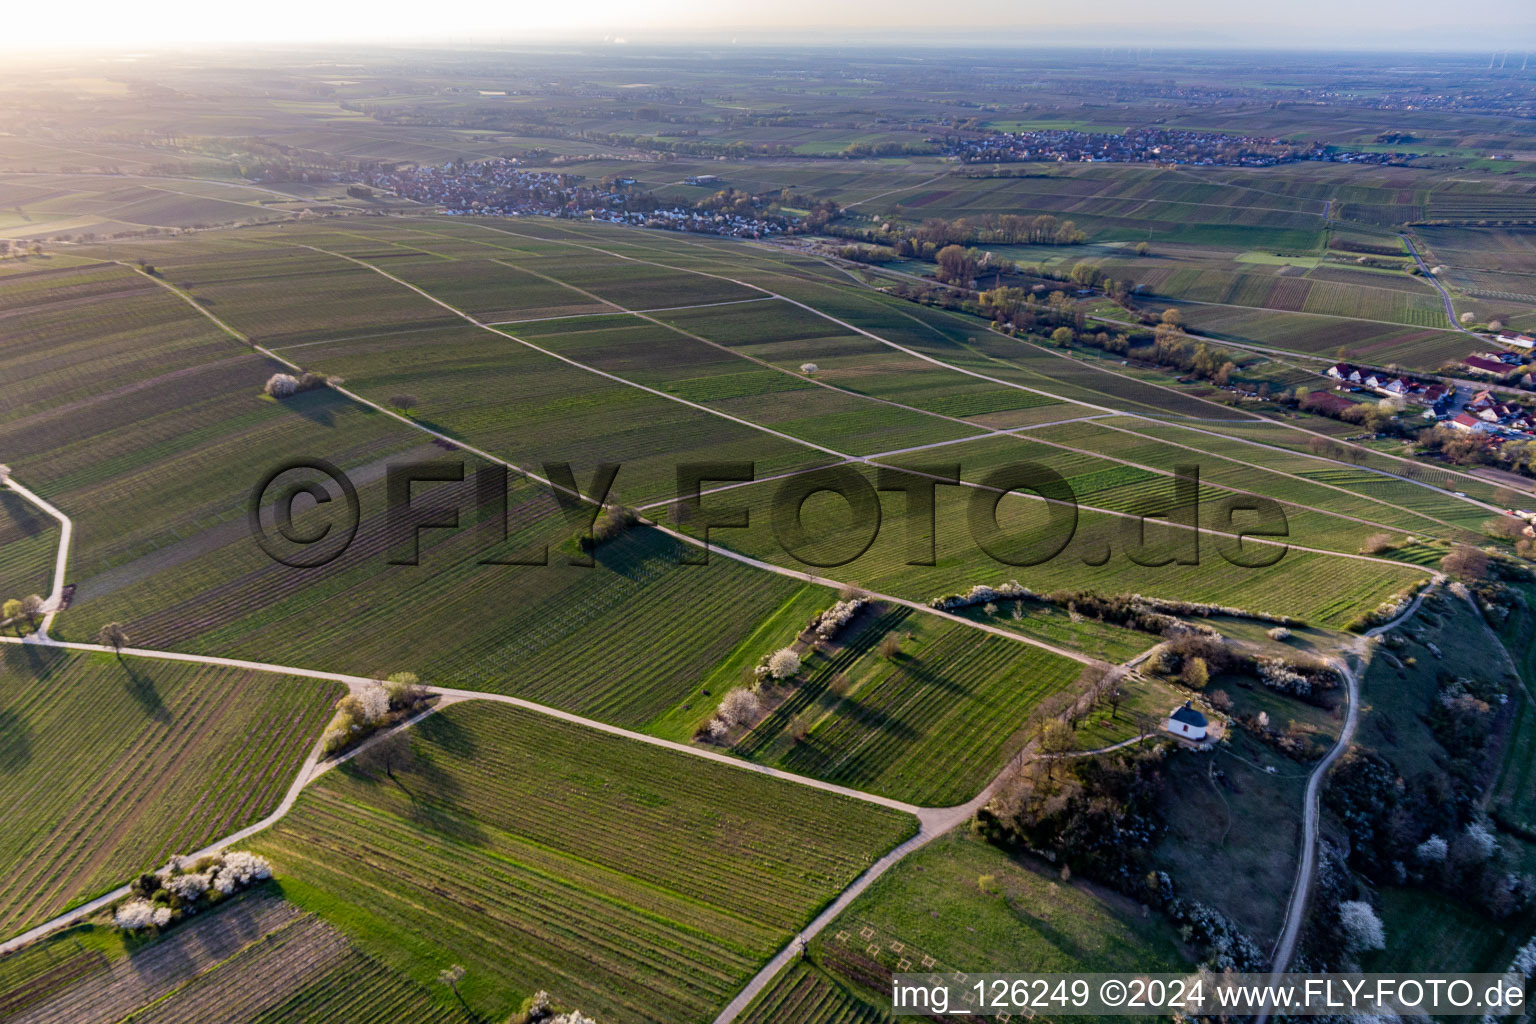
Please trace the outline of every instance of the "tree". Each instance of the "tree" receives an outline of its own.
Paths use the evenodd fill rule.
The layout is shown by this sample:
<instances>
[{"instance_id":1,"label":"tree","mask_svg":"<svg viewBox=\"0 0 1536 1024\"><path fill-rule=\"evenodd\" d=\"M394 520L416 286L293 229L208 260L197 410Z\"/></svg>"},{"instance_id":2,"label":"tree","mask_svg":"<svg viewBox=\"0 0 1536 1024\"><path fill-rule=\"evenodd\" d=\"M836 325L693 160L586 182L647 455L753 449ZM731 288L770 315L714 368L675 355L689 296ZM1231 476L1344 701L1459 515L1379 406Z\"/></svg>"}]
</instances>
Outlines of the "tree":
<instances>
[{"instance_id":1,"label":"tree","mask_svg":"<svg viewBox=\"0 0 1536 1024\"><path fill-rule=\"evenodd\" d=\"M1063 719L1053 718L1045 723L1041 730L1040 745L1042 755L1049 759L1047 763L1047 776L1051 777L1053 761L1074 749L1075 740L1072 730Z\"/></svg>"},{"instance_id":2,"label":"tree","mask_svg":"<svg viewBox=\"0 0 1536 1024\"><path fill-rule=\"evenodd\" d=\"M1474 581L1482 579L1487 572L1489 561L1487 554L1479 549L1465 544L1457 544L1441 561L1441 568L1447 574L1465 581Z\"/></svg>"},{"instance_id":3,"label":"tree","mask_svg":"<svg viewBox=\"0 0 1536 1024\"><path fill-rule=\"evenodd\" d=\"M887 632L880 642L879 649L880 656L889 660L893 660L901 654L901 643L900 638L895 632Z\"/></svg>"},{"instance_id":4,"label":"tree","mask_svg":"<svg viewBox=\"0 0 1536 1024\"><path fill-rule=\"evenodd\" d=\"M743 687L739 687L730 691L721 702L718 716L728 725L745 725L755 720L761 709L761 701L756 693Z\"/></svg>"},{"instance_id":5,"label":"tree","mask_svg":"<svg viewBox=\"0 0 1536 1024\"><path fill-rule=\"evenodd\" d=\"M392 706L405 707L424 699L427 695L427 691L420 683L419 677L415 673L404 671L391 674L384 683L384 687L389 697Z\"/></svg>"},{"instance_id":6,"label":"tree","mask_svg":"<svg viewBox=\"0 0 1536 1024\"><path fill-rule=\"evenodd\" d=\"M938 266L938 276L941 281L966 285L974 278L977 270L977 262L966 249L958 245L951 244L940 249L935 256L935 261Z\"/></svg>"},{"instance_id":7,"label":"tree","mask_svg":"<svg viewBox=\"0 0 1536 1024\"><path fill-rule=\"evenodd\" d=\"M455 996L462 1004L464 1001L457 988L457 984L462 980L466 973L464 966L456 963L447 968L440 970L437 976L439 982L451 988Z\"/></svg>"},{"instance_id":8,"label":"tree","mask_svg":"<svg viewBox=\"0 0 1536 1024\"><path fill-rule=\"evenodd\" d=\"M35 629L39 618L44 614L45 602L41 596L34 594L21 599L19 612L26 617Z\"/></svg>"},{"instance_id":9,"label":"tree","mask_svg":"<svg viewBox=\"0 0 1536 1024\"><path fill-rule=\"evenodd\" d=\"M1346 949L1355 952L1385 948L1384 926L1369 903L1356 900L1341 903L1339 907L1340 925L1344 935Z\"/></svg>"},{"instance_id":10,"label":"tree","mask_svg":"<svg viewBox=\"0 0 1536 1024\"><path fill-rule=\"evenodd\" d=\"M7 621L16 619L20 617L22 613L22 602L18 599L8 599L0 607L0 618Z\"/></svg>"},{"instance_id":11,"label":"tree","mask_svg":"<svg viewBox=\"0 0 1536 1024\"><path fill-rule=\"evenodd\" d=\"M1162 324L1174 328L1179 328L1182 322L1181 315L1177 309L1173 308L1168 308L1163 311L1160 319Z\"/></svg>"},{"instance_id":12,"label":"tree","mask_svg":"<svg viewBox=\"0 0 1536 1024\"><path fill-rule=\"evenodd\" d=\"M411 409L415 408L419 405L419 401L414 395L407 393L394 395L390 400L391 404L399 411L403 413L408 413Z\"/></svg>"},{"instance_id":13,"label":"tree","mask_svg":"<svg viewBox=\"0 0 1536 1024\"><path fill-rule=\"evenodd\" d=\"M1209 683L1209 670L1205 659L1200 657L1193 657L1188 660L1183 670L1182 677L1185 684L1195 689L1202 689Z\"/></svg>"},{"instance_id":14,"label":"tree","mask_svg":"<svg viewBox=\"0 0 1536 1024\"><path fill-rule=\"evenodd\" d=\"M1150 246L1148 242L1143 241L1136 244L1135 251L1138 257L1144 257L1150 254Z\"/></svg>"},{"instance_id":15,"label":"tree","mask_svg":"<svg viewBox=\"0 0 1536 1024\"><path fill-rule=\"evenodd\" d=\"M1474 322L1475 318L1474 314L1469 311L1461 313L1458 320L1464 325L1470 324Z\"/></svg>"},{"instance_id":16,"label":"tree","mask_svg":"<svg viewBox=\"0 0 1536 1024\"><path fill-rule=\"evenodd\" d=\"M786 647L775 652L770 658L768 664L769 671L773 678L780 680L791 677L799 672L801 665L801 658L792 648Z\"/></svg>"},{"instance_id":17,"label":"tree","mask_svg":"<svg viewBox=\"0 0 1536 1024\"><path fill-rule=\"evenodd\" d=\"M1111 717L1113 721L1117 718L1118 711L1125 698L1125 693L1117 686L1108 689L1104 696L1105 702L1111 707Z\"/></svg>"},{"instance_id":18,"label":"tree","mask_svg":"<svg viewBox=\"0 0 1536 1024\"><path fill-rule=\"evenodd\" d=\"M1059 327L1054 330L1051 335L1051 339L1053 343L1062 348L1070 347L1074 337L1074 333L1072 329L1067 327Z\"/></svg>"},{"instance_id":19,"label":"tree","mask_svg":"<svg viewBox=\"0 0 1536 1024\"><path fill-rule=\"evenodd\" d=\"M111 646L116 654L120 657L122 647L129 642L125 629L120 623L113 621L102 626L97 635L97 642L104 646Z\"/></svg>"},{"instance_id":20,"label":"tree","mask_svg":"<svg viewBox=\"0 0 1536 1024\"><path fill-rule=\"evenodd\" d=\"M297 393L299 389L299 379L290 374L284 373L276 373L271 376L264 386L264 390L267 395L279 399L289 397Z\"/></svg>"}]
</instances>

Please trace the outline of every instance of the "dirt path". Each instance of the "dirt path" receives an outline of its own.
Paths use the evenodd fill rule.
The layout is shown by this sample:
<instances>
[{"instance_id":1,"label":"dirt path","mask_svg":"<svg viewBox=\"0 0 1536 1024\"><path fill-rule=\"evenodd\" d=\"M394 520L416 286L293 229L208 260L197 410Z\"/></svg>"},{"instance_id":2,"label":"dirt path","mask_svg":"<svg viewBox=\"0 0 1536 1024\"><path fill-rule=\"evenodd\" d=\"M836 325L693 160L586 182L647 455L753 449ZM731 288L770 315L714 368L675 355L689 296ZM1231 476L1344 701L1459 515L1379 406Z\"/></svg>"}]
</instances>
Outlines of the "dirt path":
<instances>
[{"instance_id":1,"label":"dirt path","mask_svg":"<svg viewBox=\"0 0 1536 1024\"><path fill-rule=\"evenodd\" d=\"M1320 817L1320 793L1329 768L1348 749L1357 727L1360 698L1358 673L1349 665L1347 654L1334 664L1345 678L1347 698L1346 716L1337 741L1311 772L1307 782L1304 801L1302 850L1296 878L1288 903L1286 919L1272 962L1270 985L1278 984L1278 975L1284 973L1293 957L1300 930L1305 918L1309 892L1316 866L1316 851ZM1395 628L1414 616L1425 598L1443 581L1438 577L1431 585L1423 589L1400 615L1389 622L1368 630L1361 640L1378 636ZM1256 1017L1256 1024L1267 1024L1272 1011L1268 1007ZM1357 643L1356 651L1363 650L1364 643Z\"/></svg>"}]
</instances>

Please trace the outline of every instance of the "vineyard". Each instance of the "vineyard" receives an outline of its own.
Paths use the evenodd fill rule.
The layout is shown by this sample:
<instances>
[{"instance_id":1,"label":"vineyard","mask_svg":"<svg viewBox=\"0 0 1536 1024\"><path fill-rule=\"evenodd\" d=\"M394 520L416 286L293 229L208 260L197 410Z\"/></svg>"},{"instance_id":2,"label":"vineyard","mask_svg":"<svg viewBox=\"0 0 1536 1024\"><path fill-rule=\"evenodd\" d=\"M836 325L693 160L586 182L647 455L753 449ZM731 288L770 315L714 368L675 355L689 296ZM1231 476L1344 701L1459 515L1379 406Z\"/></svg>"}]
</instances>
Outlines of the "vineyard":
<instances>
[{"instance_id":1,"label":"vineyard","mask_svg":"<svg viewBox=\"0 0 1536 1024\"><path fill-rule=\"evenodd\" d=\"M0 870L0 931L7 935L115 886L134 873L163 865L173 853L189 851L263 817L278 803L313 744L339 688L321 682L237 670L10 647L0 649L0 769L7 781L0 795Z\"/></svg>"},{"instance_id":2,"label":"vineyard","mask_svg":"<svg viewBox=\"0 0 1536 1024\"><path fill-rule=\"evenodd\" d=\"M406 1020L431 1024L460 1020L460 1012L354 950L337 930L279 898L275 886L239 898L181 927L165 937L138 942L110 958L97 949L97 936L66 935L20 953L0 978L0 1010L12 1024L110 1024L124 1019L169 1024L274 1024L301 1021L311 1024L393 1024Z\"/></svg>"},{"instance_id":3,"label":"vineyard","mask_svg":"<svg viewBox=\"0 0 1536 1024\"><path fill-rule=\"evenodd\" d=\"M461 992L480 1013L506 1014L509 1000L542 988L602 1019L707 1020L811 914L914 826L902 814L495 705L457 705L431 716L413 730L414 765L395 770L395 781L343 770L308 789L291 815L254 845L272 858L287 895L337 926L382 962L425 984L440 963L463 962L469 971Z\"/></svg>"},{"instance_id":4,"label":"vineyard","mask_svg":"<svg viewBox=\"0 0 1536 1024\"><path fill-rule=\"evenodd\" d=\"M843 983L816 967L799 962L788 966L739 1018L745 1024L884 1024L889 1017L853 994Z\"/></svg>"},{"instance_id":5,"label":"vineyard","mask_svg":"<svg viewBox=\"0 0 1536 1024\"><path fill-rule=\"evenodd\" d=\"M816 658L804 684L734 747L742 755L785 769L921 805L938 806L962 803L980 790L1024 744L1031 711L1047 697L1068 687L1078 674L1079 664L1041 650L997 637L976 638L970 628L918 616L899 606L867 624L830 656ZM888 634L901 640L901 653L889 659L873 648ZM966 757L953 756L959 737L964 737Z\"/></svg>"},{"instance_id":6,"label":"vineyard","mask_svg":"<svg viewBox=\"0 0 1536 1024\"><path fill-rule=\"evenodd\" d=\"M0 600L23 597L29 594L49 594L60 534L57 522L12 491L0 489L0 593L6 596Z\"/></svg>"}]
</instances>

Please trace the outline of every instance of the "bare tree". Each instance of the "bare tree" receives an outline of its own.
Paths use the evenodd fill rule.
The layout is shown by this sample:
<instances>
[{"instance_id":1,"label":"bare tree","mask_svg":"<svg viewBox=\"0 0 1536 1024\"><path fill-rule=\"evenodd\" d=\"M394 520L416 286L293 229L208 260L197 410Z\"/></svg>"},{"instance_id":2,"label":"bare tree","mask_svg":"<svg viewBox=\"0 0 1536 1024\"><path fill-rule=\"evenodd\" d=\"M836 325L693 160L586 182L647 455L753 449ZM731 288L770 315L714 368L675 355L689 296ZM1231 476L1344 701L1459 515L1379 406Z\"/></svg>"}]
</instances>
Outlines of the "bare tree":
<instances>
[{"instance_id":1,"label":"bare tree","mask_svg":"<svg viewBox=\"0 0 1536 1024\"><path fill-rule=\"evenodd\" d=\"M1047 759L1047 777L1053 776L1053 765L1055 760L1072 750L1076 744L1072 731L1064 721L1054 719L1045 723L1041 731L1040 744L1042 753Z\"/></svg>"},{"instance_id":2,"label":"bare tree","mask_svg":"<svg viewBox=\"0 0 1536 1024\"><path fill-rule=\"evenodd\" d=\"M397 730L377 741L364 747L354 759L358 769L371 777L384 776L401 786L395 772L407 772L416 764L415 750L405 730Z\"/></svg>"},{"instance_id":3,"label":"bare tree","mask_svg":"<svg viewBox=\"0 0 1536 1024\"><path fill-rule=\"evenodd\" d=\"M390 400L391 404L398 410L404 413L408 413L411 409L415 408L419 405L419 401L414 395L407 393L394 395Z\"/></svg>"}]
</instances>

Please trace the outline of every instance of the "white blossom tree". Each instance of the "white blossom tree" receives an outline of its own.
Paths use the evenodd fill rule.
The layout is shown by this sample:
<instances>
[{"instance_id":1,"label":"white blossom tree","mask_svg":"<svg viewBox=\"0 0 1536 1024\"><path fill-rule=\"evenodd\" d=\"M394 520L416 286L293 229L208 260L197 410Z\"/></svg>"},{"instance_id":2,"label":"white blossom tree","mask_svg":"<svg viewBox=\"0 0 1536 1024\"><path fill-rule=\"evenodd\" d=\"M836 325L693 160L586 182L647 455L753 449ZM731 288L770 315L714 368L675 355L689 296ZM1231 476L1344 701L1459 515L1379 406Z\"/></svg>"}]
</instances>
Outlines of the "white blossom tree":
<instances>
[{"instance_id":1,"label":"white blossom tree","mask_svg":"<svg viewBox=\"0 0 1536 1024\"><path fill-rule=\"evenodd\" d=\"M114 913L114 922L121 930L134 931L147 927L154 922L155 906L145 899L134 899L121 904Z\"/></svg>"},{"instance_id":2,"label":"white blossom tree","mask_svg":"<svg viewBox=\"0 0 1536 1024\"><path fill-rule=\"evenodd\" d=\"M718 714L723 721L730 725L748 724L756 718L761 709L761 701L756 693L743 687L739 687L730 691L722 701Z\"/></svg>"},{"instance_id":3,"label":"white blossom tree","mask_svg":"<svg viewBox=\"0 0 1536 1024\"><path fill-rule=\"evenodd\" d=\"M1339 907L1340 921L1344 935L1346 948L1354 952L1385 948L1384 926L1371 905L1364 901L1355 900L1341 903Z\"/></svg>"},{"instance_id":4,"label":"white blossom tree","mask_svg":"<svg viewBox=\"0 0 1536 1024\"><path fill-rule=\"evenodd\" d=\"M275 398L285 398L297 393L299 389L299 379L290 374L284 373L276 373L269 378L264 387L265 394Z\"/></svg>"},{"instance_id":5,"label":"white blossom tree","mask_svg":"<svg viewBox=\"0 0 1536 1024\"><path fill-rule=\"evenodd\" d=\"M801 667L801 658L792 648L786 647L775 652L769 659L768 666L771 675L776 679L783 679L791 677L798 673Z\"/></svg>"},{"instance_id":6,"label":"white blossom tree","mask_svg":"<svg viewBox=\"0 0 1536 1024\"><path fill-rule=\"evenodd\" d=\"M390 710L390 696L384 684L374 682L359 686L357 693L358 700L362 708L364 723L375 724L384 718Z\"/></svg>"}]
</instances>

